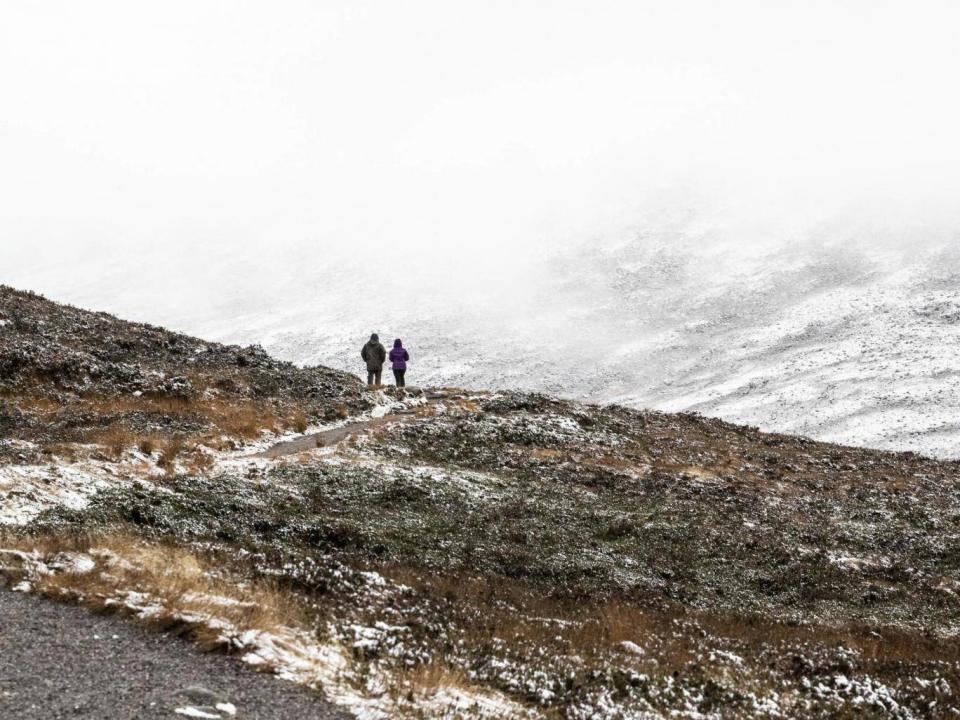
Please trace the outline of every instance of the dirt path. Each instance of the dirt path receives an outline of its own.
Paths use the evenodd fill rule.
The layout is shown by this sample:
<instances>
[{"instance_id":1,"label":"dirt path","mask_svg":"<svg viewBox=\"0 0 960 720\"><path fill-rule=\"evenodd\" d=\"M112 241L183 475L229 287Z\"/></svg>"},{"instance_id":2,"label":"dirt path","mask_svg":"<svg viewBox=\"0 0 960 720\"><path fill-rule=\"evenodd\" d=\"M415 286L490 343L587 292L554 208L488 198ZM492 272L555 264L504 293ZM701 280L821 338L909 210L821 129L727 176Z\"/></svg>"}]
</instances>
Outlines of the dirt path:
<instances>
[{"instance_id":1,"label":"dirt path","mask_svg":"<svg viewBox=\"0 0 960 720\"><path fill-rule=\"evenodd\" d=\"M155 631L114 616L95 615L81 608L0 589L0 717L21 720L49 720L55 718L89 718L116 720L152 720L194 717L228 720L344 720L353 716L325 702L319 693L257 671L225 655L203 652L186 639Z\"/></svg>"},{"instance_id":2,"label":"dirt path","mask_svg":"<svg viewBox=\"0 0 960 720\"><path fill-rule=\"evenodd\" d=\"M278 443L251 457L273 459L284 456L299 454L316 448L332 446L350 437L366 430L397 422L408 421L421 415L421 409L437 404L441 400L452 397L449 392L439 391L427 391L425 395L427 402L423 405L390 413L379 418L350 423L343 426L305 435L296 439Z\"/></svg>"},{"instance_id":3,"label":"dirt path","mask_svg":"<svg viewBox=\"0 0 960 720\"><path fill-rule=\"evenodd\" d=\"M352 423L344 426L302 436L293 440L281 442L251 457L273 459L283 456L297 454L321 447L334 445L354 434L368 428L383 424L389 416L374 420Z\"/></svg>"}]
</instances>

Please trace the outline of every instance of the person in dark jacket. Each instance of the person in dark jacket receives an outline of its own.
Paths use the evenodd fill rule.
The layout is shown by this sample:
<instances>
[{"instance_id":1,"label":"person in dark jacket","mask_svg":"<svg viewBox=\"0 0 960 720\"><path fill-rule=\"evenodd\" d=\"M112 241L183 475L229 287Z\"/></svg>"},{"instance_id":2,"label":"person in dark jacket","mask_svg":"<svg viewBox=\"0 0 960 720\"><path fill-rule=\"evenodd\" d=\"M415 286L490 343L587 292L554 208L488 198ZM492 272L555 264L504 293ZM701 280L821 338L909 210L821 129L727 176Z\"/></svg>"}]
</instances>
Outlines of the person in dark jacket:
<instances>
[{"instance_id":1,"label":"person in dark jacket","mask_svg":"<svg viewBox=\"0 0 960 720\"><path fill-rule=\"evenodd\" d=\"M392 364L392 368L397 387L405 387L405 378L406 364L409 359L409 355L406 349L403 347L400 339L396 339L392 348L389 354L389 358Z\"/></svg>"},{"instance_id":2,"label":"person in dark jacket","mask_svg":"<svg viewBox=\"0 0 960 720\"><path fill-rule=\"evenodd\" d=\"M381 382L382 367L386 359L386 352L384 347L379 341L378 334L371 334L370 340L362 347L361 356L366 364L368 372L368 387L379 386Z\"/></svg>"}]
</instances>

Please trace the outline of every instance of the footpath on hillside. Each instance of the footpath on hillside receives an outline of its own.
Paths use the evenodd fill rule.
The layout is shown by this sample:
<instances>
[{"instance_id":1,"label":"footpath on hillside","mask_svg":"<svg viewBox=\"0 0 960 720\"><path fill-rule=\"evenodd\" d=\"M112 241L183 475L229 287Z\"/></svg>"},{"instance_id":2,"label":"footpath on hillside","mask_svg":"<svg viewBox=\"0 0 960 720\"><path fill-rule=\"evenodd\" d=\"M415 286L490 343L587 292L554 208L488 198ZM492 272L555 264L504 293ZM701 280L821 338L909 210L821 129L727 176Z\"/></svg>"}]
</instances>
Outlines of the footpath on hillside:
<instances>
[{"instance_id":1,"label":"footpath on hillside","mask_svg":"<svg viewBox=\"0 0 960 720\"><path fill-rule=\"evenodd\" d=\"M419 416L418 409L435 405L442 401L457 396L453 390L426 390L423 395L427 403L411 408L404 408L370 419L348 423L342 426L300 436L294 439L276 443L267 449L252 456L256 458L275 459L279 457L293 455L319 448L332 446L369 429L413 419Z\"/></svg>"}]
</instances>

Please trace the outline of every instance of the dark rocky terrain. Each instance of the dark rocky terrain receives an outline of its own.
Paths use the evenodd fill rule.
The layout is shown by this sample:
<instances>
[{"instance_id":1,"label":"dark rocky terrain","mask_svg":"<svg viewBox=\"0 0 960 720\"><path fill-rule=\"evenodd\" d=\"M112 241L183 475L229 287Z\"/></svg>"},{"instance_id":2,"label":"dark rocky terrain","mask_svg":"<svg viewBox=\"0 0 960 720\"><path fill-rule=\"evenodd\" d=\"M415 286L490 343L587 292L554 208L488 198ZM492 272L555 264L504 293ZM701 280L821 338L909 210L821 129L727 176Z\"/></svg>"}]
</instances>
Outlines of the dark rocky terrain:
<instances>
[{"instance_id":1,"label":"dark rocky terrain","mask_svg":"<svg viewBox=\"0 0 960 720\"><path fill-rule=\"evenodd\" d=\"M167 397L180 391L162 384L180 376L190 384L189 398L211 390L240 402L260 403L278 418L299 408L312 419L356 414L385 401L405 411L355 431L336 446L271 460L218 451L204 467L180 468L142 482L105 481L82 502L54 504L5 534L8 545L34 554L6 564L5 576L48 594L100 607L131 607L129 592L160 593L138 574L120 584L117 564L97 547L175 548L232 584L265 583L302 609L299 621L317 641L344 648L351 660L338 679L389 714L442 716L651 717L957 717L960 709L960 464L776 435L691 414L669 414L573 403L533 394L445 391L412 401L363 391L356 379L321 369L296 369L249 350L213 346L150 328L57 306L32 296L5 290L4 314L24 305L23 319L0 329L0 380L7 408L3 436L33 442L9 445L21 453L41 453L39 442L66 443L59 426L43 428L20 403L38 397L66 398L67 404L87 402L91 387L101 396ZM90 558L82 574L55 558L64 551ZM451 687L472 698L497 696L498 702L457 705ZM73 361L56 361L59 337L71 339L62 352ZM103 333L111 350L86 347ZM163 421L164 408L157 407L150 428ZM140 421L119 415L134 434ZM239 641L220 639L214 647L236 647ZM115 462L135 451L121 446Z\"/></svg>"},{"instance_id":2,"label":"dark rocky terrain","mask_svg":"<svg viewBox=\"0 0 960 720\"><path fill-rule=\"evenodd\" d=\"M319 367L302 368L272 359L259 347L222 346L144 324L124 322L110 316L54 303L34 294L0 286L0 431L3 437L29 441L44 447L71 442L95 440L111 434L118 440L154 436L158 443L177 435L185 438L206 437L255 438L261 430L338 418L371 407L358 380L349 374Z\"/></svg>"}]
</instances>

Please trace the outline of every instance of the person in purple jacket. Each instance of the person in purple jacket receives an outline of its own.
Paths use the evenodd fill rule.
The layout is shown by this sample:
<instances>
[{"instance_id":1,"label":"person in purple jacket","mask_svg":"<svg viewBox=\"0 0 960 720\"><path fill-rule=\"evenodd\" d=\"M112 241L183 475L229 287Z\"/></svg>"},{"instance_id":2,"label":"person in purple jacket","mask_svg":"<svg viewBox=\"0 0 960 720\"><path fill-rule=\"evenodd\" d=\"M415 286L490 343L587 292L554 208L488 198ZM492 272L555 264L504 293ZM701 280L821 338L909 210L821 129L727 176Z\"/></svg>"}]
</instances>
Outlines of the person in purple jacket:
<instances>
[{"instance_id":1,"label":"person in purple jacket","mask_svg":"<svg viewBox=\"0 0 960 720\"><path fill-rule=\"evenodd\" d=\"M392 368L395 378L397 387L405 387L405 378L406 364L409 359L409 355L406 349L403 347L400 339L395 339L393 347L389 354L389 358L392 364Z\"/></svg>"}]
</instances>

